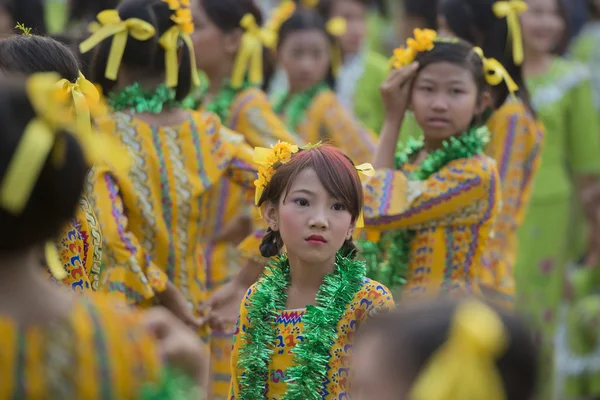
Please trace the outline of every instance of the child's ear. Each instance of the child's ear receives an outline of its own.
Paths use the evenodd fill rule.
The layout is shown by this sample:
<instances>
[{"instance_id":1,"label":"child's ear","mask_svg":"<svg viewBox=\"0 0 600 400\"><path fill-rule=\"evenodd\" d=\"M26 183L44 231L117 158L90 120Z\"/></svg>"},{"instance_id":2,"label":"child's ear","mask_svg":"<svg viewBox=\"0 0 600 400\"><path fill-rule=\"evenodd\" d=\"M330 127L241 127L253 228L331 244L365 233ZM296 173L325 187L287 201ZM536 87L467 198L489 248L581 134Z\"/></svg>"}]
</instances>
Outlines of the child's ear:
<instances>
[{"instance_id":1,"label":"child's ear","mask_svg":"<svg viewBox=\"0 0 600 400\"><path fill-rule=\"evenodd\" d=\"M356 221L354 221L350 226L347 233L346 238L346 240L351 240L354 233L356 229Z\"/></svg>"},{"instance_id":2,"label":"child's ear","mask_svg":"<svg viewBox=\"0 0 600 400\"><path fill-rule=\"evenodd\" d=\"M489 90L485 90L479 95L479 100L476 106L476 116L480 116L489 108L493 108L493 98L491 93Z\"/></svg>"},{"instance_id":3,"label":"child's ear","mask_svg":"<svg viewBox=\"0 0 600 400\"><path fill-rule=\"evenodd\" d=\"M267 223L271 230L275 231L279 231L279 218L278 209L276 205L268 201L262 206L262 212L263 218Z\"/></svg>"}]
</instances>

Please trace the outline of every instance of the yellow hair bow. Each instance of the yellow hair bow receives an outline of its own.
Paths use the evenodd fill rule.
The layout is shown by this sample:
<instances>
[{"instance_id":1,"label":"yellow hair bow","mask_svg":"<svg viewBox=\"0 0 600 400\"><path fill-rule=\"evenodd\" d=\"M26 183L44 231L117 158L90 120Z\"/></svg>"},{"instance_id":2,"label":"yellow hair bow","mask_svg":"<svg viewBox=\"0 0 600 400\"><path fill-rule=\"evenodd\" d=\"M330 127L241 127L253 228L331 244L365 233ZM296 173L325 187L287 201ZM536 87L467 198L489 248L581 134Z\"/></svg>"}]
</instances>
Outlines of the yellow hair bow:
<instances>
[{"instance_id":1,"label":"yellow hair bow","mask_svg":"<svg viewBox=\"0 0 600 400\"><path fill-rule=\"evenodd\" d=\"M176 12L171 18L176 24L167 30L158 41L165 51L166 86L171 88L177 86L178 82L178 59L177 54L179 37L181 38L187 47L190 53L190 60L193 83L196 86L200 86L200 81L197 70L194 48L190 35L193 31L192 17L189 8L184 9L180 8Z\"/></svg>"},{"instance_id":2,"label":"yellow hair bow","mask_svg":"<svg viewBox=\"0 0 600 400\"><path fill-rule=\"evenodd\" d=\"M91 133L91 122L90 107L95 107L98 103L100 99L99 93L95 86L79 72L79 76L74 84L66 79L61 79L57 84L64 92L72 96L74 106L77 119L77 125L78 129L87 133Z\"/></svg>"},{"instance_id":3,"label":"yellow hair bow","mask_svg":"<svg viewBox=\"0 0 600 400\"><path fill-rule=\"evenodd\" d=\"M283 0L280 4L273 12L271 17L265 25L265 30L272 32L275 36L276 40L269 46L265 45L267 47L274 50L277 45L277 36L280 29L281 25L291 17L296 10L296 4L291 0Z\"/></svg>"},{"instance_id":4,"label":"yellow hair bow","mask_svg":"<svg viewBox=\"0 0 600 400\"><path fill-rule=\"evenodd\" d=\"M258 26L254 17L252 14L246 14L242 19L240 23L241 27L245 30L241 40L241 44L234 64L231 82L232 88L238 88L242 86L247 71L250 83L257 84L262 83L263 75L263 63L262 52L263 46L271 48L275 45L277 38L276 32L266 29L262 29Z\"/></svg>"},{"instance_id":5,"label":"yellow hair bow","mask_svg":"<svg viewBox=\"0 0 600 400\"><path fill-rule=\"evenodd\" d=\"M375 175L375 170L370 163L364 163L355 167L360 176L362 182L367 177L371 177ZM362 209L356 221L356 228L364 228L364 217Z\"/></svg>"},{"instance_id":6,"label":"yellow hair bow","mask_svg":"<svg viewBox=\"0 0 600 400\"><path fill-rule=\"evenodd\" d=\"M347 30L347 23L345 19L340 17L335 17L326 22L326 31L331 35L338 38L345 34ZM331 59L332 71L335 77L337 76L343 62L342 57L342 51L339 45L339 43L335 43L331 49Z\"/></svg>"},{"instance_id":7,"label":"yellow hair bow","mask_svg":"<svg viewBox=\"0 0 600 400\"><path fill-rule=\"evenodd\" d=\"M500 317L492 310L481 302L474 300L469 300L459 306L450 329L448 340L432 357L411 390L410 400L449 400L453 399L470 400L506 400L502 379L496 365L496 361L501 356L508 346L507 332Z\"/></svg>"},{"instance_id":8,"label":"yellow hair bow","mask_svg":"<svg viewBox=\"0 0 600 400\"><path fill-rule=\"evenodd\" d=\"M92 49L105 39L114 36L111 46L105 72L105 77L112 80L116 80L118 72L125 49L127 41L129 35L138 40L143 41L148 40L155 35L155 28L149 23L140 19L132 18L122 21L117 10L104 10L98 14L97 18L101 26L87 39L80 44L79 48L81 53L85 53Z\"/></svg>"},{"instance_id":9,"label":"yellow hair bow","mask_svg":"<svg viewBox=\"0 0 600 400\"><path fill-rule=\"evenodd\" d=\"M520 65L524 59L524 54L521 29L519 19L519 15L527 11L528 5L522 0L507 0L505 1L497 1L493 6L493 10L497 18L506 18L507 22L509 35L512 39L513 45L513 57L515 64Z\"/></svg>"},{"instance_id":10,"label":"yellow hair bow","mask_svg":"<svg viewBox=\"0 0 600 400\"><path fill-rule=\"evenodd\" d=\"M478 47L474 47L474 52L478 54L482 60L484 68L484 72L486 80L490 85L494 86L499 85L503 80L506 84L510 93L513 94L519 89L516 83L500 62L493 58L486 58L483 53L482 49Z\"/></svg>"},{"instance_id":11,"label":"yellow hair bow","mask_svg":"<svg viewBox=\"0 0 600 400\"><path fill-rule=\"evenodd\" d=\"M315 8L318 6L319 2L319 0L302 0L302 4L305 8L310 9Z\"/></svg>"}]
</instances>

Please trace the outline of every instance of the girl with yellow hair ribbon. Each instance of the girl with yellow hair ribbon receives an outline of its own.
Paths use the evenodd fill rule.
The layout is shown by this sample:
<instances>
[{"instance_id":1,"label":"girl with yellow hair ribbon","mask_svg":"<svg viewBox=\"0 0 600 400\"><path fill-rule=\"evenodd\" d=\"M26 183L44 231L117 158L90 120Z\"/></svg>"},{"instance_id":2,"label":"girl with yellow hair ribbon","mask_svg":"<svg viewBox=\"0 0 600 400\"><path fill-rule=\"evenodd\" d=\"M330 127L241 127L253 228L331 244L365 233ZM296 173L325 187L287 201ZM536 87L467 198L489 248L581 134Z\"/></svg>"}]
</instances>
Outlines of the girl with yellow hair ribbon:
<instances>
[{"instance_id":1,"label":"girl with yellow hair ribbon","mask_svg":"<svg viewBox=\"0 0 600 400\"><path fill-rule=\"evenodd\" d=\"M529 400L534 398L536 379L536 350L529 332L521 321L514 316L499 312L474 299L464 299L457 302L445 300L445 302L413 304L374 319L367 324L359 333L351 366L352 374L353 399L360 400L372 399L385 400Z\"/></svg>"},{"instance_id":2,"label":"girl with yellow hair ribbon","mask_svg":"<svg viewBox=\"0 0 600 400\"><path fill-rule=\"evenodd\" d=\"M196 94L197 100L191 102L190 107L218 115L223 124L240 135L230 137L236 146L256 146L267 147L279 140L294 143L299 141L273 111L267 97L260 87L263 79L263 53L275 45L277 27L296 8L292 1L283 1L269 21L264 21L255 0L202 0L192 4L192 12L199 28L192 36L196 51L198 67L205 73L204 87ZM257 250L262 233L258 226L261 222L255 212L252 196L248 197L243 189L230 182L222 181L218 183L220 195L210 199L212 213L205 216L200 234L204 245L208 250L206 256L208 275L207 285L210 292L217 290L206 306L215 305L214 317L218 314L217 299L225 294L231 298L236 312L243 292L254 282L238 284L225 284L233 272L237 273L241 266L252 261L254 269L262 268L264 261ZM230 379L231 334L217 328L211 342L213 359L214 377L212 396L216 399L226 398ZM247 238L240 248L236 249L237 244Z\"/></svg>"}]
</instances>

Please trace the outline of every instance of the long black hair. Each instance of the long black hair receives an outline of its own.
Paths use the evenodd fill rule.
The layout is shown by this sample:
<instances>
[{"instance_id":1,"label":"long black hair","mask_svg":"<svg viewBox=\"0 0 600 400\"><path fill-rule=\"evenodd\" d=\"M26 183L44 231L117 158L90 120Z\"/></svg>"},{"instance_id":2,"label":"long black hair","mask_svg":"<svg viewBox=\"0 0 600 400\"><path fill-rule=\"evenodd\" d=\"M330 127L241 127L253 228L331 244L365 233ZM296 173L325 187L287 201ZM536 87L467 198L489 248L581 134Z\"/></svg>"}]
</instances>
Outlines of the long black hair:
<instances>
[{"instance_id":1,"label":"long black hair","mask_svg":"<svg viewBox=\"0 0 600 400\"><path fill-rule=\"evenodd\" d=\"M443 16L451 31L461 38L477 46L481 47L486 57L498 60L504 67L519 87L518 95L531 111L534 112L525 83L521 66L516 63L513 58L513 44L510 38L506 19L496 17L493 11L493 5L496 0L441 0L438 10L440 15ZM493 87L494 107L498 108L505 102L509 94L507 86L502 84Z\"/></svg>"},{"instance_id":2,"label":"long black hair","mask_svg":"<svg viewBox=\"0 0 600 400\"><path fill-rule=\"evenodd\" d=\"M56 136L55 142L61 141L64 152L64 162L58 165L48 157L35 184L33 191L23 211L16 215L0 207L0 253L12 254L53 239L68 220L73 217L82 192L88 167L82 150L77 141L68 132L59 132ZM4 179L9 165L23 137L26 126L36 115L27 95L23 84L1 82L0 90L0 183Z\"/></svg>"},{"instance_id":3,"label":"long black hair","mask_svg":"<svg viewBox=\"0 0 600 400\"><path fill-rule=\"evenodd\" d=\"M150 40L140 41L132 37L128 38L121 64L147 76L165 74L165 51L159 43L160 37L175 24L171 19L172 13L167 3L162 0L126 0L117 8L122 21L131 18L137 18L147 22L154 26L156 33ZM105 71L113 38L111 37L104 40L96 49L91 69L92 80L100 84L104 93L110 92L117 83L105 77ZM192 72L190 64L191 56L188 46L183 46L180 51L178 82L176 89L176 100L183 100L188 94L191 88L192 80Z\"/></svg>"},{"instance_id":4,"label":"long black hair","mask_svg":"<svg viewBox=\"0 0 600 400\"><path fill-rule=\"evenodd\" d=\"M11 16L15 24L18 23L22 24L26 27L31 29L31 34L44 35L47 33L47 27L45 17L44 0L6 0L0 2L0 7L4 7Z\"/></svg>"},{"instance_id":5,"label":"long black hair","mask_svg":"<svg viewBox=\"0 0 600 400\"><path fill-rule=\"evenodd\" d=\"M68 17L69 23L84 22L89 22L93 21L98 13L104 10L116 8L119 3L119 0L71 0L69 10L69 15Z\"/></svg>"},{"instance_id":6,"label":"long black hair","mask_svg":"<svg viewBox=\"0 0 600 400\"><path fill-rule=\"evenodd\" d=\"M247 14L253 15L258 26L263 25L263 15L254 0L201 0L202 7L210 20L222 31L228 33L236 29L241 29L240 24L243 17Z\"/></svg>"}]
</instances>

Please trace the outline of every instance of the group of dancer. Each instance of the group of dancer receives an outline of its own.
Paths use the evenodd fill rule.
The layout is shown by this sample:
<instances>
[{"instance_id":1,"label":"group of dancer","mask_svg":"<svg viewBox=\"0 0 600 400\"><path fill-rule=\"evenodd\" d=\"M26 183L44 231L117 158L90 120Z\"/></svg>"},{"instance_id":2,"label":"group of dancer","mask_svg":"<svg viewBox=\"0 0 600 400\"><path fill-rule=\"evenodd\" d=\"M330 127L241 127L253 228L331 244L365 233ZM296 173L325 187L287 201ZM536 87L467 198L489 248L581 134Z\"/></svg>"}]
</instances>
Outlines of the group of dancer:
<instances>
[{"instance_id":1,"label":"group of dancer","mask_svg":"<svg viewBox=\"0 0 600 400\"><path fill-rule=\"evenodd\" d=\"M359 0L282 1L266 18L253 0L125 0L115 9L102 11L75 49L22 27L23 33L0 40L0 120L0 306L0 333L5 343L0 353L0 398L237 399L371 399L451 400L552 398L554 321L549 320L545 303L530 297L554 293L565 280L559 274L522 294L516 266L519 253L541 250L524 248L518 234L531 199L546 136L537 99L550 101L549 96L529 95L521 66L525 57L518 17L528 9L523 0L495 1L444 0L438 10L439 31L418 27L385 63L375 55L363 56L350 68L343 64L352 43L339 41L352 23L343 15L367 4ZM513 314L515 309L528 313L535 335ZM598 195L593 191L585 201L585 212L594 213ZM543 218L569 218L552 212L548 202ZM382 85L364 81L380 74ZM581 181L597 182L592 172Z\"/></svg>"}]
</instances>

